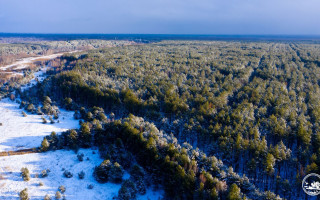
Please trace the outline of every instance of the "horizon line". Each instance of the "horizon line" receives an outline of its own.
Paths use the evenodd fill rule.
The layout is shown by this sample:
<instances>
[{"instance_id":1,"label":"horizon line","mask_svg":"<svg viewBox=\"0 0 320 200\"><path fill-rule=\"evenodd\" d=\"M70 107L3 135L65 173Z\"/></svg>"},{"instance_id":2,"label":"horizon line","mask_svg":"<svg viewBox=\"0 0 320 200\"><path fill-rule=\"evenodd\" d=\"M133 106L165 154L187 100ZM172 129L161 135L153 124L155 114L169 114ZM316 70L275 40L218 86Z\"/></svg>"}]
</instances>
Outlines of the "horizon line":
<instances>
[{"instance_id":1,"label":"horizon line","mask_svg":"<svg viewBox=\"0 0 320 200\"><path fill-rule=\"evenodd\" d=\"M309 36L307 37L312 36L320 37L320 34L227 34L229 33L223 34L215 34L189 33L39 33L33 32L35 33L30 32L26 33L20 32L0 32L0 34L22 34L29 35L27 34L42 35L168 35L187 36L234 36Z\"/></svg>"}]
</instances>

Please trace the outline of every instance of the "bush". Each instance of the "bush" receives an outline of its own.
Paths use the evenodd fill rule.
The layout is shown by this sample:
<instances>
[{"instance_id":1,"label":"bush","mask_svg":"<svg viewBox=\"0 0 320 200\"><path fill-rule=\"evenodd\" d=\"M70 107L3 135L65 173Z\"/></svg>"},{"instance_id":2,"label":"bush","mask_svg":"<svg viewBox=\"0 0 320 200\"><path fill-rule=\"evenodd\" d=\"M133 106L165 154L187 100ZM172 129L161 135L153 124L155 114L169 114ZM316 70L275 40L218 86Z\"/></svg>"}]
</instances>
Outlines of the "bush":
<instances>
[{"instance_id":1,"label":"bush","mask_svg":"<svg viewBox=\"0 0 320 200\"><path fill-rule=\"evenodd\" d=\"M54 124L55 122L52 117L51 115L49 118L51 124Z\"/></svg>"},{"instance_id":2,"label":"bush","mask_svg":"<svg viewBox=\"0 0 320 200\"><path fill-rule=\"evenodd\" d=\"M61 185L61 187L60 185L58 189L61 193L65 193L66 189L65 186Z\"/></svg>"},{"instance_id":3,"label":"bush","mask_svg":"<svg viewBox=\"0 0 320 200\"><path fill-rule=\"evenodd\" d=\"M84 154L82 153L83 154L78 154L77 157L80 162L84 161L83 160Z\"/></svg>"},{"instance_id":4,"label":"bush","mask_svg":"<svg viewBox=\"0 0 320 200\"><path fill-rule=\"evenodd\" d=\"M47 123L47 121L42 115L41 120L42 118L42 123L45 124Z\"/></svg>"},{"instance_id":5,"label":"bush","mask_svg":"<svg viewBox=\"0 0 320 200\"><path fill-rule=\"evenodd\" d=\"M144 177L144 172L142 168L138 165L135 165L131 168L130 173L130 174L133 179L133 180L137 180Z\"/></svg>"},{"instance_id":6,"label":"bush","mask_svg":"<svg viewBox=\"0 0 320 200\"><path fill-rule=\"evenodd\" d=\"M111 168L112 164L111 164L110 160L106 160L102 162L99 166L95 167L94 172L94 174L93 174L95 178L98 182L103 183L107 182L109 178L109 172Z\"/></svg>"},{"instance_id":7,"label":"bush","mask_svg":"<svg viewBox=\"0 0 320 200\"><path fill-rule=\"evenodd\" d=\"M35 108L33 104L29 104L26 109L27 111L32 113L33 112L34 112L36 108Z\"/></svg>"},{"instance_id":8,"label":"bush","mask_svg":"<svg viewBox=\"0 0 320 200\"><path fill-rule=\"evenodd\" d=\"M121 187L118 193L118 199L121 200L129 200L134 199L136 198L136 194L137 192L135 184L130 180L125 180L121 186Z\"/></svg>"},{"instance_id":9,"label":"bush","mask_svg":"<svg viewBox=\"0 0 320 200\"><path fill-rule=\"evenodd\" d=\"M20 200L29 200L28 191L28 189L26 188L19 193Z\"/></svg>"},{"instance_id":10,"label":"bush","mask_svg":"<svg viewBox=\"0 0 320 200\"><path fill-rule=\"evenodd\" d=\"M131 177L130 177L134 182L136 185L137 191L142 195L146 193L146 187L144 181L144 172L143 170L140 166L136 165L135 165L131 168L130 173Z\"/></svg>"},{"instance_id":11,"label":"bush","mask_svg":"<svg viewBox=\"0 0 320 200\"><path fill-rule=\"evenodd\" d=\"M89 189L93 189L95 187L91 184L90 184L86 187Z\"/></svg>"},{"instance_id":12,"label":"bush","mask_svg":"<svg viewBox=\"0 0 320 200\"><path fill-rule=\"evenodd\" d=\"M29 181L30 179L30 174L28 169L26 168L22 168L21 171L21 175L24 181Z\"/></svg>"},{"instance_id":13,"label":"bush","mask_svg":"<svg viewBox=\"0 0 320 200\"><path fill-rule=\"evenodd\" d=\"M42 178L43 178L47 177L50 170L42 170L40 176Z\"/></svg>"},{"instance_id":14,"label":"bush","mask_svg":"<svg viewBox=\"0 0 320 200\"><path fill-rule=\"evenodd\" d=\"M117 183L119 183L122 181L122 177L124 173L123 169L116 161L113 165L110 161L111 160L104 160L100 165L100 166L95 167L94 174L95 179L99 182L102 183L104 183L110 181Z\"/></svg>"},{"instance_id":15,"label":"bush","mask_svg":"<svg viewBox=\"0 0 320 200\"><path fill-rule=\"evenodd\" d=\"M66 178L72 178L73 176L74 175L70 172L66 170L65 170L63 174Z\"/></svg>"},{"instance_id":16,"label":"bush","mask_svg":"<svg viewBox=\"0 0 320 200\"><path fill-rule=\"evenodd\" d=\"M60 192L58 190L55 195L55 199L58 199L56 200L61 199L62 196Z\"/></svg>"},{"instance_id":17,"label":"bush","mask_svg":"<svg viewBox=\"0 0 320 200\"><path fill-rule=\"evenodd\" d=\"M43 182L39 182L39 186L43 186L45 184Z\"/></svg>"},{"instance_id":18,"label":"bush","mask_svg":"<svg viewBox=\"0 0 320 200\"><path fill-rule=\"evenodd\" d=\"M22 113L23 117L27 117L27 115L23 110Z\"/></svg>"},{"instance_id":19,"label":"bush","mask_svg":"<svg viewBox=\"0 0 320 200\"><path fill-rule=\"evenodd\" d=\"M135 182L138 193L142 195L146 194L146 187L143 179L141 178L136 181Z\"/></svg>"},{"instance_id":20,"label":"bush","mask_svg":"<svg viewBox=\"0 0 320 200\"><path fill-rule=\"evenodd\" d=\"M109 178L111 182L117 183L121 183L122 181L122 179L124 172L121 166L116 161L113 166L111 168L109 172Z\"/></svg>"},{"instance_id":21,"label":"bush","mask_svg":"<svg viewBox=\"0 0 320 200\"><path fill-rule=\"evenodd\" d=\"M79 179L84 179L85 175L84 171L82 171L79 173L78 174Z\"/></svg>"},{"instance_id":22,"label":"bush","mask_svg":"<svg viewBox=\"0 0 320 200\"><path fill-rule=\"evenodd\" d=\"M44 198L44 200L51 200L51 198L47 193Z\"/></svg>"}]
</instances>

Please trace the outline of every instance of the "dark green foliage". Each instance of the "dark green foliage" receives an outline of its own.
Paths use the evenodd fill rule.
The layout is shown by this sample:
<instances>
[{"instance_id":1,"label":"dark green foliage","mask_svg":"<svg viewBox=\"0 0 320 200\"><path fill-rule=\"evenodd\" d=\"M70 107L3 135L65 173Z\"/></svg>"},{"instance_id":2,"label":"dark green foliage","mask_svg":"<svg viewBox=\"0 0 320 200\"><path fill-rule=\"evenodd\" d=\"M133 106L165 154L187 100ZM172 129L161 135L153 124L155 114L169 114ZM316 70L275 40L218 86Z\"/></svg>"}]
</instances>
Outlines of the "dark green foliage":
<instances>
[{"instance_id":1,"label":"dark green foliage","mask_svg":"<svg viewBox=\"0 0 320 200\"><path fill-rule=\"evenodd\" d=\"M79 139L82 144L82 146L87 147L89 147L91 144L92 136L91 134L89 125L86 123L82 123L80 129L79 135Z\"/></svg>"},{"instance_id":2,"label":"dark green foliage","mask_svg":"<svg viewBox=\"0 0 320 200\"><path fill-rule=\"evenodd\" d=\"M232 166L235 172L247 175L260 189L273 191L285 198L290 198L290 193L285 186L285 179L290 180L297 194L296 198L303 198L303 192L299 184L304 175L311 172L319 172L320 160L319 152L320 144L320 103L319 58L320 48L319 44L307 43L250 42L196 41L163 41L155 44L141 45L93 51L74 60L72 64L61 68L66 70L47 80L37 88L40 97L49 94L54 101L65 99L64 105L69 106L77 110L75 117L89 122L89 133L94 134L94 142L84 130L63 133L57 147L68 147L74 149L91 146L93 142L100 147L101 153L113 162L117 161L125 168L130 167L129 153L123 153L119 149L125 149L137 158L138 163L151 174L150 169L158 169L162 174L155 174L155 180L165 185L166 193L177 198L186 199L198 196L205 198L227 198L227 192L218 187L223 184L214 180L221 175L218 159L208 159L216 154L227 166ZM185 140L196 145L207 153L208 158L196 160L193 153L187 154L175 146L175 140L163 141L154 136L145 137L145 125L128 125L121 122L115 122L116 127L112 128L105 124L106 120L103 110L117 115L109 115L111 120L120 119L132 113L154 123L165 132L176 136L181 146ZM241 182L235 176L227 183L229 187L235 182L244 194L249 191L248 182ZM20 107L24 108L33 103L29 98L25 98ZM205 159L212 166L201 170ZM266 192L264 197L274 197L272 193ZM111 147L106 148L102 146L111 143ZM52 103L45 110L51 111ZM279 174L278 184L274 184ZM118 144L118 137L122 144Z\"/></svg>"},{"instance_id":3,"label":"dark green foliage","mask_svg":"<svg viewBox=\"0 0 320 200\"><path fill-rule=\"evenodd\" d=\"M98 182L103 183L108 182L109 178L109 172L111 168L112 164L110 161L111 160L106 160L102 162L99 166L95 167L94 172L94 174L93 174L95 178Z\"/></svg>"},{"instance_id":4,"label":"dark green foliage","mask_svg":"<svg viewBox=\"0 0 320 200\"><path fill-rule=\"evenodd\" d=\"M135 185L132 181L128 180L125 180L121 186L121 187L118 193L118 199L121 200L131 200L136 199L136 195L137 191Z\"/></svg>"},{"instance_id":5,"label":"dark green foliage","mask_svg":"<svg viewBox=\"0 0 320 200\"><path fill-rule=\"evenodd\" d=\"M96 180L101 183L105 183L109 181L116 183L120 183L122 181L122 177L124 173L124 172L121 166L116 162L113 164L109 161L111 160L104 160L99 166L95 167L94 174L93 174Z\"/></svg>"},{"instance_id":6,"label":"dark green foliage","mask_svg":"<svg viewBox=\"0 0 320 200\"><path fill-rule=\"evenodd\" d=\"M109 180L112 182L117 183L121 183L122 181L122 179L124 172L122 168L119 163L115 162L111 168L109 172Z\"/></svg>"}]
</instances>

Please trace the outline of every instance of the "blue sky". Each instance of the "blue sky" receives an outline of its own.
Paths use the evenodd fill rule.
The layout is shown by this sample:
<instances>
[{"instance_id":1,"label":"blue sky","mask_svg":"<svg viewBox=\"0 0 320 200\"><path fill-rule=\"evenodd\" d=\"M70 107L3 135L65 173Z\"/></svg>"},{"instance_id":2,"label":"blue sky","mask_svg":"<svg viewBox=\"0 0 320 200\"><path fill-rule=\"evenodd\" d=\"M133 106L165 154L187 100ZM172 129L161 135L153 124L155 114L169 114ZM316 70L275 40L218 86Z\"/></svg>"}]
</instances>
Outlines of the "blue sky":
<instances>
[{"instance_id":1,"label":"blue sky","mask_svg":"<svg viewBox=\"0 0 320 200\"><path fill-rule=\"evenodd\" d=\"M0 32L39 33L130 33L173 34L267 34L320 35L320 0L201 0L0 0Z\"/></svg>"}]
</instances>

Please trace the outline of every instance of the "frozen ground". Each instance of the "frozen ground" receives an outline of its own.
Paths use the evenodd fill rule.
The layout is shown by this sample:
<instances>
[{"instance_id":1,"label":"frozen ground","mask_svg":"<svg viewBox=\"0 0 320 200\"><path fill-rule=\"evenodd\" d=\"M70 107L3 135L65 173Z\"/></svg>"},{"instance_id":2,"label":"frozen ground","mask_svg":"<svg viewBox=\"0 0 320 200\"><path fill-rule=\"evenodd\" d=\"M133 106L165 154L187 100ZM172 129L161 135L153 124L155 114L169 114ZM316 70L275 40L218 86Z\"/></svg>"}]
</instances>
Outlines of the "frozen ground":
<instances>
[{"instance_id":1,"label":"frozen ground","mask_svg":"<svg viewBox=\"0 0 320 200\"><path fill-rule=\"evenodd\" d=\"M13 70L22 69L29 67L29 65L38 60L48 60L56 58L64 54L65 53L56 53L58 54L45 55L47 56L30 57L24 58L17 61L12 64L7 65L0 68L0 70L15 69ZM72 53L71 51L70 53Z\"/></svg>"},{"instance_id":2,"label":"frozen ground","mask_svg":"<svg viewBox=\"0 0 320 200\"><path fill-rule=\"evenodd\" d=\"M31 199L43 199L46 194L47 194L53 197L60 185L66 186L66 199L75 200L106 200L111 199L116 196L121 186L122 185L110 183L100 184L95 181L92 175L94 167L102 162L96 150L86 149L82 149L78 152L85 154L83 162L78 161L76 154L72 151L61 150L52 152L30 154L4 157L0 157L0 199L18 199L18 193L25 188L28 188L28 192ZM157 200L160 196L160 192L155 192L149 189L146 195L138 196L138 199L146 199ZM27 182L23 180L20 174L21 167L28 167L32 178ZM43 178L35 178L35 174L39 174L43 169L49 169L51 171L47 177ZM63 168L73 173L73 178L65 178L63 175ZM82 169L85 173L85 179L80 180L77 175ZM89 189L87 188L89 184L94 185L93 189ZM124 176L125 179L129 178L127 172ZM44 186L38 186L41 181Z\"/></svg>"},{"instance_id":3,"label":"frozen ground","mask_svg":"<svg viewBox=\"0 0 320 200\"><path fill-rule=\"evenodd\" d=\"M49 135L53 131L60 133L65 130L79 128L79 122L73 118L73 112L68 111L61 109L61 112L59 116L59 123L50 124L49 119L47 124L42 123L41 115L30 114L25 111L27 113L27 117L23 117L22 113L23 109L19 109L19 104L12 101L7 98L0 101L0 123L2 123L2 126L0 126L0 152L5 151L29 148L38 147L41 143L44 136ZM45 116L47 119L49 117Z\"/></svg>"},{"instance_id":4,"label":"frozen ground","mask_svg":"<svg viewBox=\"0 0 320 200\"><path fill-rule=\"evenodd\" d=\"M98 200L103 199L108 200L116 196L121 185L111 183L101 184L96 182L92 176L93 168L103 162L96 150L84 149L80 149L79 153L83 153L85 156L84 162L79 162L76 155L73 151L60 150L43 153L37 153L0 157L0 200L19 199L18 193L27 187L30 199L43 199L46 194L50 195L54 200L54 195L60 185L66 186L66 199L71 200ZM19 105L7 98L0 100L0 123L3 123L0 127L0 152L14 150L38 147L41 143L44 136L48 135L53 131L60 133L68 129L79 128L79 122L73 119L73 112L60 109L59 123L52 124L48 123L43 125L41 116L27 113L27 117L23 117L22 113L22 109L18 109ZM146 200L158 200L162 195L164 191L154 191L148 187L146 195L138 196L137 199ZM43 74L46 68L42 68L42 70L35 73L35 77L29 84L21 87L23 91L36 83L35 78L40 81L44 79ZM20 173L21 167L27 167L31 175L31 180L27 182L23 181ZM36 178L34 174L38 174L45 169L50 169L49 177L44 178ZM70 179L63 177L63 168L73 173L74 176ZM86 174L84 179L80 180L77 175L82 169ZM123 178L125 179L129 178L129 174L126 172ZM87 188L89 184L95 185L91 190ZM41 181L44 186L38 186Z\"/></svg>"}]
</instances>

